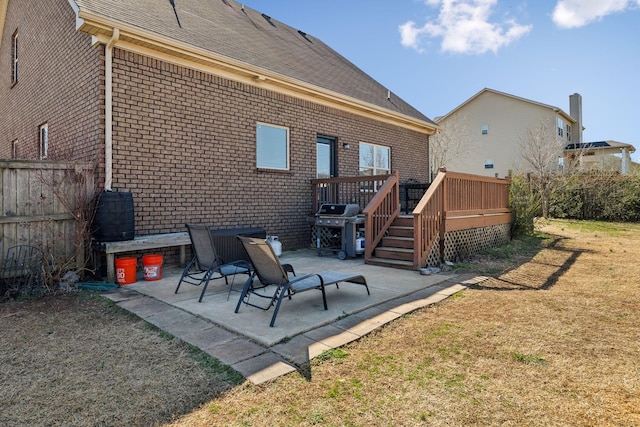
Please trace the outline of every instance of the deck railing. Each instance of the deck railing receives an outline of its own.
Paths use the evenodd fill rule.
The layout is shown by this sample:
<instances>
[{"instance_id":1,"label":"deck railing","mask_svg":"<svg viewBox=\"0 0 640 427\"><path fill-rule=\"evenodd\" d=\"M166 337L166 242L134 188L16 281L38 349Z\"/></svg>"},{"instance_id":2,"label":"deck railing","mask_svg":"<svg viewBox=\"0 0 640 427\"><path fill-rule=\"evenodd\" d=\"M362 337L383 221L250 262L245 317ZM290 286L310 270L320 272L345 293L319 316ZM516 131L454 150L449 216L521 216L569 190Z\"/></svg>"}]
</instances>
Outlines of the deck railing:
<instances>
[{"instance_id":1,"label":"deck railing","mask_svg":"<svg viewBox=\"0 0 640 427\"><path fill-rule=\"evenodd\" d=\"M399 177L397 172L389 175L383 175L319 179L315 179L311 181L315 188L315 196L316 212L323 203L354 204L359 204L361 210L365 217L365 260L370 258L376 245L380 242L386 231L395 218L399 215L400 205Z\"/></svg>"},{"instance_id":2,"label":"deck railing","mask_svg":"<svg viewBox=\"0 0 640 427\"><path fill-rule=\"evenodd\" d=\"M344 177L333 178L317 179L310 180L313 186L314 184L315 192L314 198L315 204L315 211L317 212L322 204L326 203L337 204L359 204L361 212L366 207L386 181L391 175L376 175L372 176Z\"/></svg>"},{"instance_id":3,"label":"deck railing","mask_svg":"<svg viewBox=\"0 0 640 427\"><path fill-rule=\"evenodd\" d=\"M414 267L424 266L434 243L438 239L441 259L444 253L445 232L509 223L512 219L509 207L509 180L446 171L443 167L412 213L414 229ZM390 175L365 176L341 178L317 179L311 180L316 190L314 199L316 212L323 203L346 204L358 204L365 217L365 262L372 258L374 250L390 226L400 213L400 189L398 172Z\"/></svg>"},{"instance_id":4,"label":"deck railing","mask_svg":"<svg viewBox=\"0 0 640 427\"><path fill-rule=\"evenodd\" d=\"M444 240L446 232L510 223L511 217L509 206L509 179L502 179L452 172L447 172L443 167L413 212L414 222L414 267L424 266L437 236L439 238L440 256L444 254Z\"/></svg>"},{"instance_id":5,"label":"deck railing","mask_svg":"<svg viewBox=\"0 0 640 427\"><path fill-rule=\"evenodd\" d=\"M373 251L380 241L389 227L398 216L400 211L399 184L399 178L397 172L388 177L383 185L379 189L375 196L369 203L363 211L365 218L365 261L369 260L373 255Z\"/></svg>"}]
</instances>

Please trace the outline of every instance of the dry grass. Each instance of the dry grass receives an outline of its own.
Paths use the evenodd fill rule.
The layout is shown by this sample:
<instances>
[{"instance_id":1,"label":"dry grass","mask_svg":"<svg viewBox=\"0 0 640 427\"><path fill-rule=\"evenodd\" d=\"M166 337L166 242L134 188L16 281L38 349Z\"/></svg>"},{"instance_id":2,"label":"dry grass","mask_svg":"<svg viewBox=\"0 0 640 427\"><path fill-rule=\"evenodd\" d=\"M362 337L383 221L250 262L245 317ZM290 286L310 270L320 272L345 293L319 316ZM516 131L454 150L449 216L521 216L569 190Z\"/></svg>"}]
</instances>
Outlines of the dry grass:
<instances>
[{"instance_id":1,"label":"dry grass","mask_svg":"<svg viewBox=\"0 0 640 427\"><path fill-rule=\"evenodd\" d=\"M327 353L313 361L308 375L295 373L261 386L245 384L233 387L228 377L203 369L185 347L106 304L87 298L39 300L0 305L0 396L0 425L151 425L169 421L177 414L188 413L170 424L177 426L438 426L442 425L559 426L640 426L640 226L553 221L543 229L552 237L545 241L498 251L459 267L469 271L500 271L495 277L427 309L409 314L353 344ZM520 258L529 261L516 268L508 268Z\"/></svg>"},{"instance_id":2,"label":"dry grass","mask_svg":"<svg viewBox=\"0 0 640 427\"><path fill-rule=\"evenodd\" d=\"M433 307L413 313L351 345L326 355L325 360L312 362L310 381L295 373L267 385L239 387L180 420L175 426L221 425L230 426L414 426L418 425L583 426L640 426L640 226L599 225L594 229L581 229L567 222L554 222L543 229L553 236L531 261ZM497 255L490 263L493 268L503 263Z\"/></svg>"},{"instance_id":3,"label":"dry grass","mask_svg":"<svg viewBox=\"0 0 640 427\"><path fill-rule=\"evenodd\" d=\"M56 425L91 426L158 425L192 410L194 406L207 401L236 384L238 378L230 375L227 369L217 369L200 353L102 299L85 293L77 295L69 295L0 304L0 426L35 426Z\"/></svg>"}]
</instances>

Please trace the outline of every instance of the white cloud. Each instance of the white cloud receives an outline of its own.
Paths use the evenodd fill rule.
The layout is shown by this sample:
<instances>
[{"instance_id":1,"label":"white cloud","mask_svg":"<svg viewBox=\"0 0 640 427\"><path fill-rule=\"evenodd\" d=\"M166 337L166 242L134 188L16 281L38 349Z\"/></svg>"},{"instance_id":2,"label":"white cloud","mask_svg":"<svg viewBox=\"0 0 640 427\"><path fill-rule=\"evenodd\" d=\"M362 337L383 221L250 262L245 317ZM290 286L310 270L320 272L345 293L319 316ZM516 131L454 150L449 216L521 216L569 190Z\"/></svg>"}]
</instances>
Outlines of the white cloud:
<instances>
[{"instance_id":1,"label":"white cloud","mask_svg":"<svg viewBox=\"0 0 640 427\"><path fill-rule=\"evenodd\" d=\"M588 24L593 21L600 20L605 16L614 13L623 11L636 5L640 5L640 0L559 0L554 8L552 16L553 21L558 27L565 28L577 28Z\"/></svg>"},{"instance_id":2,"label":"white cloud","mask_svg":"<svg viewBox=\"0 0 640 427\"><path fill-rule=\"evenodd\" d=\"M425 37L442 38L441 50L457 53L473 53L480 54L489 51L495 52L499 49L510 44L524 35L531 31L532 25L520 25L513 19L506 19L501 22L490 22L489 18L497 4L497 0L424 0L428 5L441 8L436 21L428 22L423 27L417 27L415 22L409 21L399 26L402 45L419 51L423 50L421 43Z\"/></svg>"}]
</instances>

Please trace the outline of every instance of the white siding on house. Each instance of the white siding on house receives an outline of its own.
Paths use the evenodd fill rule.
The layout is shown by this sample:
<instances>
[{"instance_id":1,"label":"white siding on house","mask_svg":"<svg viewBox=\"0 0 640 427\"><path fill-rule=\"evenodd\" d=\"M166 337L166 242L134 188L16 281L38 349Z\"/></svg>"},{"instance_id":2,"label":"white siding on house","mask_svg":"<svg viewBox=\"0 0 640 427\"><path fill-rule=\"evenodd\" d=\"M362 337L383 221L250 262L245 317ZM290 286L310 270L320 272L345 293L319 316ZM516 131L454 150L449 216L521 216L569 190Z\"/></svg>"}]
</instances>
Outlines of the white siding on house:
<instances>
[{"instance_id":1,"label":"white siding on house","mask_svg":"<svg viewBox=\"0 0 640 427\"><path fill-rule=\"evenodd\" d=\"M522 156L521 145L527 138L529 130L540 126L543 121L547 123L550 132L557 135L557 117L561 118L566 125L572 120L553 107L497 92L486 90L459 107L455 113L450 113L438 122L444 129L457 127L453 124L455 120L465 120L471 136L468 148L464 150L464 154L447 162L445 166L447 170L489 176L506 177L510 171L515 172L530 169ZM493 168L487 167L493 163Z\"/></svg>"}]
</instances>

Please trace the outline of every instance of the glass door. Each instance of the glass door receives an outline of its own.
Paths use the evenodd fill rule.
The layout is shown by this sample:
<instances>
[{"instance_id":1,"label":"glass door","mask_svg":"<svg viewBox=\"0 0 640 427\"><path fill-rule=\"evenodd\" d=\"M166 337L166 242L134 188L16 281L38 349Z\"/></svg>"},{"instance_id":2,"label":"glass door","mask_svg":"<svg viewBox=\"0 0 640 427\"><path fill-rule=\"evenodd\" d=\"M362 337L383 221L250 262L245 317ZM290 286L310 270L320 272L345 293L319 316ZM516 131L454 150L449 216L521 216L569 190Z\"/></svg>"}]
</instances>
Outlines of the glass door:
<instances>
[{"instance_id":1,"label":"glass door","mask_svg":"<svg viewBox=\"0 0 640 427\"><path fill-rule=\"evenodd\" d=\"M317 136L317 178L329 178L337 176L336 165L336 138L323 136Z\"/></svg>"}]
</instances>

